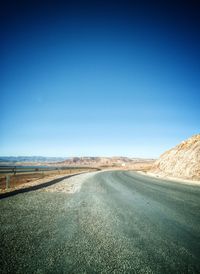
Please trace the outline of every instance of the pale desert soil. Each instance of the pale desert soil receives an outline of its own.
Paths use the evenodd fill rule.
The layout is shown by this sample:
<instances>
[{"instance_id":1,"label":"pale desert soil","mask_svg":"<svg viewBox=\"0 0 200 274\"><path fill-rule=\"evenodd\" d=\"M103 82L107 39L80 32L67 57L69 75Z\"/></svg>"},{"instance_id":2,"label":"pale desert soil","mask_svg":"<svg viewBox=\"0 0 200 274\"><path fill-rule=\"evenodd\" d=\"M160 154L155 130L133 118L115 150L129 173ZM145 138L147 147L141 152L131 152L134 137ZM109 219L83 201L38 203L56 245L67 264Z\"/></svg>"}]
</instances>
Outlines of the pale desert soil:
<instances>
[{"instance_id":1,"label":"pale desert soil","mask_svg":"<svg viewBox=\"0 0 200 274\"><path fill-rule=\"evenodd\" d=\"M184 184L193 185L200 185L200 181L198 180L193 180L183 179L175 177L165 175L157 174L150 172L137 171L137 173L139 173L143 175L155 178L158 178L162 180L165 180L177 182Z\"/></svg>"}]
</instances>

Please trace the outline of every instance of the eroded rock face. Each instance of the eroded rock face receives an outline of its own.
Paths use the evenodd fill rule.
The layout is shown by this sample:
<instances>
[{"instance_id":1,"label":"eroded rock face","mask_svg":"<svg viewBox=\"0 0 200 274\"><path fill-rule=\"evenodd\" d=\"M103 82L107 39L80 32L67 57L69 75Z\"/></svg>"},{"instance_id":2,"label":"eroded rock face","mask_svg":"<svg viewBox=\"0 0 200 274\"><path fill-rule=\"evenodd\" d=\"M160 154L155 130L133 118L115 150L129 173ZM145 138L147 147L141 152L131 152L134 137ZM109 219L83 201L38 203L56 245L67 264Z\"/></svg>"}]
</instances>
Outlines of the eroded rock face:
<instances>
[{"instance_id":1,"label":"eroded rock face","mask_svg":"<svg viewBox=\"0 0 200 274\"><path fill-rule=\"evenodd\" d=\"M162 154L160 157L154 164L151 171L158 174L181 178L188 179L200 180L200 134L198 134L193 136L187 140L182 142L178 145Z\"/></svg>"}]
</instances>

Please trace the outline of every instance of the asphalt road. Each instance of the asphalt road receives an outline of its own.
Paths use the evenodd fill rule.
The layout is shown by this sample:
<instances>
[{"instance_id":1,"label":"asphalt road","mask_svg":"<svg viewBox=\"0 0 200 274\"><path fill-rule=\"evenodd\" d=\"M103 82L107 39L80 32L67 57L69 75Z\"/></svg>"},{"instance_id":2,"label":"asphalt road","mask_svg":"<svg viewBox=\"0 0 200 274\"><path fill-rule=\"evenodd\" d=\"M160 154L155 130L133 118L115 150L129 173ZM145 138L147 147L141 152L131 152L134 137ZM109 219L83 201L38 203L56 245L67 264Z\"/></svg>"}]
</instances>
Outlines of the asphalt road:
<instances>
[{"instance_id":1,"label":"asphalt road","mask_svg":"<svg viewBox=\"0 0 200 274\"><path fill-rule=\"evenodd\" d=\"M7 273L129 273L200 273L200 186L187 185L150 178L131 172L119 171L98 172L87 178L83 184L80 191L73 194L63 192L38 190L3 199L0 202L0 219L1 223L0 230L0 273ZM79 181L86 175L79 175Z\"/></svg>"}]
</instances>

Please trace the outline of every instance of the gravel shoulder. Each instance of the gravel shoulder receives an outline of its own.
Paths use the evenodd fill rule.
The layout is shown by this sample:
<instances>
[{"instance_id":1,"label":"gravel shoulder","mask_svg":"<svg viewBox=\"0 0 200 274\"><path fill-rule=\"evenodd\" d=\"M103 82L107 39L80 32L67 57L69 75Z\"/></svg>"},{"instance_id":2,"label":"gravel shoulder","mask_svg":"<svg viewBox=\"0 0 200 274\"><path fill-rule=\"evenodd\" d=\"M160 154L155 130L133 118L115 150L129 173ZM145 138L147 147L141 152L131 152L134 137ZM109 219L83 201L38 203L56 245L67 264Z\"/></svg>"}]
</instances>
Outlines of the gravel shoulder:
<instances>
[{"instance_id":1,"label":"gravel shoulder","mask_svg":"<svg viewBox=\"0 0 200 274\"><path fill-rule=\"evenodd\" d=\"M73 194L71 193L79 192L83 183L92 177L96 174L100 172L100 171L96 172L93 172L81 174L76 174L78 175L68 178L67 178L51 186L44 188L43 188L39 191L44 192L61 192L68 193Z\"/></svg>"}]
</instances>

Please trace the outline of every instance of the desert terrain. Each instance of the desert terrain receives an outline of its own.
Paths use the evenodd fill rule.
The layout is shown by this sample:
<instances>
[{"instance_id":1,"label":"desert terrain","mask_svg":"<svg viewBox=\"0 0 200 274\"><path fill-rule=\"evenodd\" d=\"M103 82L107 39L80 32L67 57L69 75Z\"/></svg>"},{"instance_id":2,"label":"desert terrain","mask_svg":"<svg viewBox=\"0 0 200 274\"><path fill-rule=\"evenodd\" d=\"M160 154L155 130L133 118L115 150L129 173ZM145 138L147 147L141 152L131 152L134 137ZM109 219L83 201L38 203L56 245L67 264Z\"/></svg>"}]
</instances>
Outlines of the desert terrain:
<instances>
[{"instance_id":1,"label":"desert terrain","mask_svg":"<svg viewBox=\"0 0 200 274\"><path fill-rule=\"evenodd\" d=\"M43 183L49 180L52 180L66 176L66 175L77 174L81 172L87 172L97 170L115 169L128 170L134 170L147 171L151 169L154 159L127 158L129 157L74 157L66 159L63 161L55 161L60 158L30 157L14 157L16 158L11 157L9 158L1 158L0 177L0 192L6 192ZM7 176L9 176L9 188L7 181Z\"/></svg>"}]
</instances>

